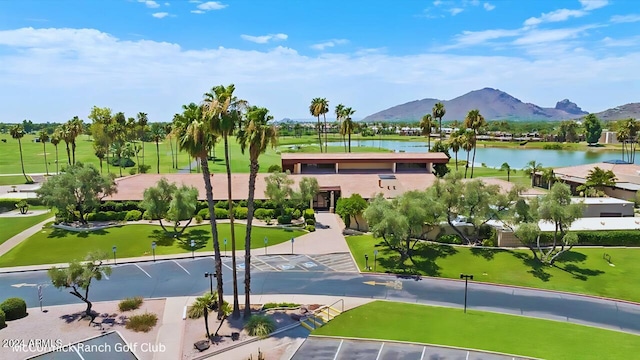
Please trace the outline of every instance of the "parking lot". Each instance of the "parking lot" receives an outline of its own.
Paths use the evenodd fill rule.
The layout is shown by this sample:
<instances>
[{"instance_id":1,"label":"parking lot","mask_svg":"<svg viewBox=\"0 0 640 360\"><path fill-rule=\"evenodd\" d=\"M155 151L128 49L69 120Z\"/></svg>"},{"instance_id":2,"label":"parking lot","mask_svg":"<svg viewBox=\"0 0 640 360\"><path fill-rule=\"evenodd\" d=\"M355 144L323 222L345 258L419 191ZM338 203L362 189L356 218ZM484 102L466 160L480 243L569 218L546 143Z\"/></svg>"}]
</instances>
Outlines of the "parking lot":
<instances>
[{"instance_id":1,"label":"parking lot","mask_svg":"<svg viewBox=\"0 0 640 360\"><path fill-rule=\"evenodd\" d=\"M60 348L53 351L29 358L35 360L104 360L114 359L123 360L136 360L138 359L130 347L118 333L114 331L103 335L82 341L66 346Z\"/></svg>"},{"instance_id":2,"label":"parking lot","mask_svg":"<svg viewBox=\"0 0 640 360\"><path fill-rule=\"evenodd\" d=\"M504 360L527 359L491 353L433 346L428 346L406 343L386 342L317 337L311 337L307 338L291 360Z\"/></svg>"}]
</instances>

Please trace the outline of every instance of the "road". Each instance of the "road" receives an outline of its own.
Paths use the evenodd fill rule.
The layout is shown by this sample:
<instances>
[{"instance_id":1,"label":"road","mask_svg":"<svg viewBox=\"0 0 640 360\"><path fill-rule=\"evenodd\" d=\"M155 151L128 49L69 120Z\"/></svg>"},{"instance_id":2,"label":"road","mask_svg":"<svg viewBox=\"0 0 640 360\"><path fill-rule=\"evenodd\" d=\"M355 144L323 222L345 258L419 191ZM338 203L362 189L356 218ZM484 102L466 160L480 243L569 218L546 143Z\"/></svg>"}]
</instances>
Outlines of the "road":
<instances>
[{"instance_id":1,"label":"road","mask_svg":"<svg viewBox=\"0 0 640 360\"><path fill-rule=\"evenodd\" d=\"M330 264L321 264L326 258L286 256L254 256L256 267L252 269L252 291L256 294L301 294L372 298L453 307L462 307L464 296L464 282L431 278L413 279L387 275L369 275L332 268ZM568 294L483 284L470 282L468 290L468 308L472 309L564 321L624 331L640 335L640 305ZM112 274L107 279L91 284L90 299L94 301L118 300L130 296L162 297L199 295L209 289L209 279L204 277L204 273L213 269L213 261L210 257L120 265L114 266ZM36 284L43 284L44 306L81 302L66 291L56 289L51 286L45 271L0 274L0 290L1 298L17 296L25 299L29 307L38 307ZM225 294L231 294L231 275L230 258L224 262ZM239 282L243 281L243 272L239 272ZM245 287L240 285L240 292Z\"/></svg>"}]
</instances>

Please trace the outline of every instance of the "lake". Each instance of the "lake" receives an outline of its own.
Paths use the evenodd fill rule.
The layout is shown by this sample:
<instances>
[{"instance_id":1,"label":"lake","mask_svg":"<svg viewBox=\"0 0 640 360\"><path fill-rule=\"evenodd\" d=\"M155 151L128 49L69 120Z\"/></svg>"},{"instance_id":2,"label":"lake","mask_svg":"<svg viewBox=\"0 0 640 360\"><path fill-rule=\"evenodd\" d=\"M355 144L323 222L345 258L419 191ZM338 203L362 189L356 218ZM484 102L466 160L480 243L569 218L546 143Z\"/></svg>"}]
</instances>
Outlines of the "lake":
<instances>
[{"instance_id":1,"label":"lake","mask_svg":"<svg viewBox=\"0 0 640 360\"><path fill-rule=\"evenodd\" d=\"M621 151L578 151L556 150L528 149L500 148L484 148L481 143L476 152L476 165L479 166L483 163L490 167L494 167L499 168L505 161L513 168L521 169L526 167L529 161L534 160L542 164L543 167L561 167L579 165L600 162L608 160L617 160L621 159ZM418 142L387 140L352 140L351 145L353 147L363 146L383 148L395 151L414 152L427 152L427 144ZM458 160L466 160L466 152L461 151L458 154ZM330 142L328 146L343 146L343 142ZM456 156L451 152L452 160Z\"/></svg>"}]
</instances>

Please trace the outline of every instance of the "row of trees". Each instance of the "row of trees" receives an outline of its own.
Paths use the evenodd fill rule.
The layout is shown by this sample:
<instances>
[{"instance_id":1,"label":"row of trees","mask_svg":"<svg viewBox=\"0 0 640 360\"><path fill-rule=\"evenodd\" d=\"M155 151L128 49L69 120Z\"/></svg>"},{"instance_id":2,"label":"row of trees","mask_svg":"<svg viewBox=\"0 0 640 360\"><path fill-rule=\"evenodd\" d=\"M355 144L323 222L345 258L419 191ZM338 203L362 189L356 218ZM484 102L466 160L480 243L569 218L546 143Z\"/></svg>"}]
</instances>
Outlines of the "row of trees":
<instances>
[{"instance_id":1,"label":"row of trees","mask_svg":"<svg viewBox=\"0 0 640 360\"><path fill-rule=\"evenodd\" d=\"M320 148L320 152L328 152L328 142L327 138L328 128L326 119L326 115L329 111L329 101L325 98L314 98L311 102L309 109L311 115L317 118L316 133L317 131L318 141ZM338 104L335 108L335 113L337 125L340 135L342 136L345 152L351 152L351 135L355 132L357 127L351 116L355 114L355 110L342 104ZM322 114L324 121L324 126L320 121L320 117ZM324 151L323 146L322 133L324 133ZM347 145L347 139L348 137L348 148Z\"/></svg>"}]
</instances>

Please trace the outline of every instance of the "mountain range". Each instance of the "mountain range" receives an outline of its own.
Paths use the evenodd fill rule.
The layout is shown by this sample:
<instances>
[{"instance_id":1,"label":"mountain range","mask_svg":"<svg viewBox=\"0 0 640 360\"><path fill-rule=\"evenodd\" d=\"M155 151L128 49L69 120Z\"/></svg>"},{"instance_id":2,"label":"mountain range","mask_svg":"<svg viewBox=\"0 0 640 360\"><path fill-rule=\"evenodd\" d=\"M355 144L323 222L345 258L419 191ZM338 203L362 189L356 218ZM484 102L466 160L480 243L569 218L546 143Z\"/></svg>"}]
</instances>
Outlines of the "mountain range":
<instances>
[{"instance_id":1,"label":"mountain range","mask_svg":"<svg viewBox=\"0 0 640 360\"><path fill-rule=\"evenodd\" d=\"M576 104L567 99L558 102L554 108L546 108L530 103L525 103L503 91L491 88L476 90L450 100L442 100L430 98L413 101L392 107L365 117L362 121L366 122L379 121L393 122L398 121L418 121L426 114L431 114L433 106L438 102L442 102L447 110L443 120L463 120L471 109L478 109L483 116L488 120L536 121L543 120L555 121L560 120L579 119L588 114ZM640 118L640 103L631 103L597 113L598 118L602 120L613 120L629 118Z\"/></svg>"}]
</instances>

